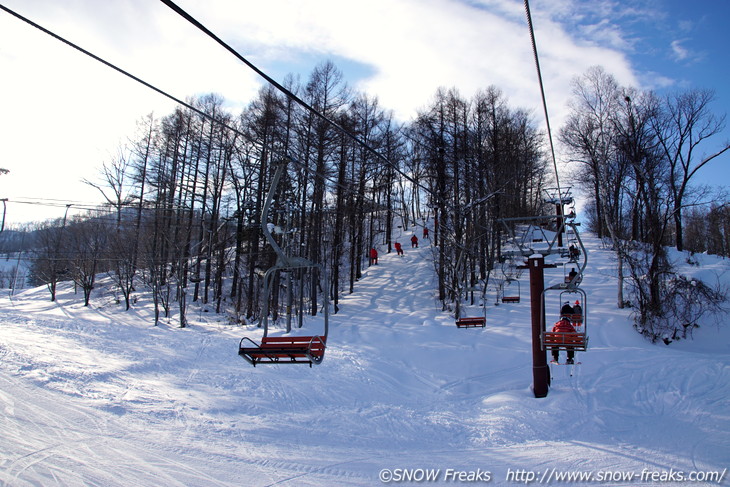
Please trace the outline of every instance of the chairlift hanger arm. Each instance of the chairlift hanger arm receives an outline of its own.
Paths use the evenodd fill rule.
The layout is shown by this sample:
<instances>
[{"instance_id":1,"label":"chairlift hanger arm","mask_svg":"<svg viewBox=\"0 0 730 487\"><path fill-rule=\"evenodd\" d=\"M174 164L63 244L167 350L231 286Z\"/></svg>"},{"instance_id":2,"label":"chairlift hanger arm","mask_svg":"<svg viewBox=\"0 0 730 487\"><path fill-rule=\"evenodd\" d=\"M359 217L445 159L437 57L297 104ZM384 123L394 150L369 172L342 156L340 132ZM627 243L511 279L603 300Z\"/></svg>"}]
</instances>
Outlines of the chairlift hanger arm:
<instances>
[{"instance_id":1,"label":"chairlift hanger arm","mask_svg":"<svg viewBox=\"0 0 730 487\"><path fill-rule=\"evenodd\" d=\"M261 213L261 229L266 239L272 247L277 256L277 266L293 268L298 267L311 267L316 265L310 261L301 257L293 257L287 256L278 244L271 233L268 220L270 208L278 187L280 180L287 165L285 159L278 163L268 192Z\"/></svg>"},{"instance_id":2,"label":"chairlift hanger arm","mask_svg":"<svg viewBox=\"0 0 730 487\"><path fill-rule=\"evenodd\" d=\"M324 289L328 289L327 274L323 266L313 262L303 257L292 257L286 255L273 237L268 225L269 210L283 173L287 166L286 160L280 160L277 166L261 213L261 227L265 237L277 255L277 262L275 266L267 270L264 276L264 303L262 312L264 332L264 337L268 337L268 308L273 279L276 272L286 270L314 268L318 269L324 282ZM323 292L324 320L324 339L328 336L329 308L328 292Z\"/></svg>"},{"instance_id":3,"label":"chairlift hanger arm","mask_svg":"<svg viewBox=\"0 0 730 487\"><path fill-rule=\"evenodd\" d=\"M573 203L574 199L571 193L572 187L569 186L565 188L544 188L543 191L547 196L546 203L555 204L569 205Z\"/></svg>"}]
</instances>

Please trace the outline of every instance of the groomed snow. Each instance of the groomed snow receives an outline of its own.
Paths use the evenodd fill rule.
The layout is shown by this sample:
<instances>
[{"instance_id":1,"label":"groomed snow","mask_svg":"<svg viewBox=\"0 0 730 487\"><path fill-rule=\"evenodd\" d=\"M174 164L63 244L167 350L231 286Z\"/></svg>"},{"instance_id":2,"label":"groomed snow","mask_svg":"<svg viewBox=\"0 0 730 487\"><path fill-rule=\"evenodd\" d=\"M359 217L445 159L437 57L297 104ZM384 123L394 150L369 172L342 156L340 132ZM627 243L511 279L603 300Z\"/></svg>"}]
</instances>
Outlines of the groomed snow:
<instances>
[{"instance_id":1,"label":"groomed snow","mask_svg":"<svg viewBox=\"0 0 730 487\"><path fill-rule=\"evenodd\" d=\"M696 340L651 345L631 328L628 310L617 310L614 261L597 239L585 238L591 257L582 287L588 294L589 352L577 354L581 363L571 378L567 366L556 366L548 397L537 399L533 395L527 274L521 276L522 302L495 306L494 292L487 299L487 328L456 329L452 315L441 312L436 296L430 245L423 239L420 250L404 246L405 257L380 252L380 264L367 269L354 294L341 298L340 312L331 317L327 354L321 366L263 365L254 368L236 355L240 337L260 338L260 328L229 325L225 318L190 305L191 326L180 330L173 319L154 328L150 301L143 294L132 311L124 311L108 288L95 289L89 309L70 285L63 285L55 304L44 287L0 298L0 486L373 486L388 480L397 485L469 485L490 479L489 485L549 484L578 485L718 485L714 482L670 482L669 473L722 471L730 466L730 329L706 326L696 332ZM728 261L700 255L701 265L691 270L730 281ZM560 472L592 472L593 480L556 481ZM310 318L301 334L321 334L321 323ZM562 281L562 269L546 271L547 284ZM560 302L557 295L547 297L551 320ZM430 471L436 481L403 481L410 475L417 480ZM471 307L465 314L482 314L481 307ZM447 469L470 474L448 477ZM720 485L729 485L727 472Z\"/></svg>"}]
</instances>

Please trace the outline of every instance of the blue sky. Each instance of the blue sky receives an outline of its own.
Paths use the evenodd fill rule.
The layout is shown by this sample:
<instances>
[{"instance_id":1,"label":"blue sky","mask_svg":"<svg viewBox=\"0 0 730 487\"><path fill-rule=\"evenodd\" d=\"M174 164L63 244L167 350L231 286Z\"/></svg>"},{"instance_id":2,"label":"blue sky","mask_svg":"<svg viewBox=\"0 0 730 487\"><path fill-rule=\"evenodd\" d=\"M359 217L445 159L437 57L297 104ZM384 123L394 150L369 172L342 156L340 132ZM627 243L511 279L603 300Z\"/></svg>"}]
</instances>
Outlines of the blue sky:
<instances>
[{"instance_id":1,"label":"blue sky","mask_svg":"<svg viewBox=\"0 0 730 487\"><path fill-rule=\"evenodd\" d=\"M512 106L533 110L540 126L544 125L522 0L374 0L357 4L340 0L177 0L180 5L261 68L280 81L286 73L299 73L305 78L320 61L333 60L352 87L375 96L401 120L408 121L431 100L438 86L455 87L466 97L493 84L503 90ZM174 109L171 102L0 11L0 166L12 171L0 178L0 197L8 197L8 223L63 216L66 204L99 203L99 194L79 180L96 178L100 165L114 156L127 137L134 136L136 120L151 112L161 116ZM729 57L726 51L725 23L730 17L730 2L719 0L684 2L674 0L532 0L531 7L553 130L557 130L565 116L571 80L599 63L622 84L664 93L694 88L714 88L717 98L712 108L719 115L730 114ZM148 0L63 0L0 0L0 3L181 98L209 92L220 93L236 111L255 95L263 80L161 3ZM699 174L698 182L727 185L730 162L728 153ZM729 129L704 148L708 153L730 139Z\"/></svg>"}]
</instances>

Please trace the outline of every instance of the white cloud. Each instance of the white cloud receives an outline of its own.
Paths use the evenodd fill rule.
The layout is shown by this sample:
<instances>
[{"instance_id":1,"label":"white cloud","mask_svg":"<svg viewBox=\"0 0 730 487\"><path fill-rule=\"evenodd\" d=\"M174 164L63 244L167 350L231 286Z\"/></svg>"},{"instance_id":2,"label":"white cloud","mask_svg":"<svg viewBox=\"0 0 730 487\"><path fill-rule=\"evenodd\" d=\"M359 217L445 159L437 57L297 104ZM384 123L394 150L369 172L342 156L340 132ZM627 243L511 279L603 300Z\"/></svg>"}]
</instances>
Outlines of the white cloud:
<instances>
[{"instance_id":1,"label":"white cloud","mask_svg":"<svg viewBox=\"0 0 730 487\"><path fill-rule=\"evenodd\" d=\"M674 59L678 61L683 61L687 59L691 56L690 51L682 45L683 40L676 40L671 42L671 48L673 55Z\"/></svg>"},{"instance_id":2,"label":"white cloud","mask_svg":"<svg viewBox=\"0 0 730 487\"><path fill-rule=\"evenodd\" d=\"M604 46L621 51L628 51L631 47L631 42L626 38L622 29L617 25L606 19L601 19L598 23L585 25L579 29L583 38L592 40L595 44Z\"/></svg>"},{"instance_id":3,"label":"white cloud","mask_svg":"<svg viewBox=\"0 0 730 487\"><path fill-rule=\"evenodd\" d=\"M680 63L688 64L695 64L702 61L707 55L703 52L694 50L686 46L686 43L690 42L690 39L679 39L671 42L670 46L673 60Z\"/></svg>"},{"instance_id":4,"label":"white cloud","mask_svg":"<svg viewBox=\"0 0 730 487\"><path fill-rule=\"evenodd\" d=\"M676 87L677 85L677 80L667 77L655 72L645 72L640 77L641 87L650 90L661 90Z\"/></svg>"},{"instance_id":5,"label":"white cloud","mask_svg":"<svg viewBox=\"0 0 730 487\"><path fill-rule=\"evenodd\" d=\"M392 108L403 118L411 118L417 109L428 102L439 86L456 87L466 96L493 84L503 89L517 105L536 106L539 94L524 11L521 5L503 0L483 0L474 4L456 1L372 0L366 8L348 8L338 1L301 2L289 0L274 0L243 8L225 18L220 12L227 11L220 0L212 8L199 10L205 24L235 39L238 46L255 44L272 49L281 45L289 46L288 56L294 57L299 53L321 53L321 57L334 56L348 58L373 67L373 75L359 82L358 87L378 96L384 106ZM544 74L561 104L568 91L568 80L599 60L613 65L606 68L633 82L626 59L617 52L576 41L558 24L550 19L553 12L533 11ZM570 2L563 1L562 12L569 10ZM236 18L236 30L231 27L230 18ZM196 5L190 1L190 12Z\"/></svg>"},{"instance_id":6,"label":"white cloud","mask_svg":"<svg viewBox=\"0 0 730 487\"><path fill-rule=\"evenodd\" d=\"M681 32L683 32L687 33L692 32L695 28L695 24L693 21L689 20L683 20L678 22L678 27Z\"/></svg>"}]
</instances>

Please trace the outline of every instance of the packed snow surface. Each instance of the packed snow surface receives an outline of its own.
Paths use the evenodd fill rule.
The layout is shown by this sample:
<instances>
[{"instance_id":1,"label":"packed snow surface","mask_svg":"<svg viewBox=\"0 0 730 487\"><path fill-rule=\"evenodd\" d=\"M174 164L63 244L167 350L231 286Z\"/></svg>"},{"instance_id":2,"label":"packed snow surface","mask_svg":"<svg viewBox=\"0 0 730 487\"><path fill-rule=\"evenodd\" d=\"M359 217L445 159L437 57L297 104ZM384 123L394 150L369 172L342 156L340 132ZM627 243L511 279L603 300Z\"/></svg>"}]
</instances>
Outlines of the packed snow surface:
<instances>
[{"instance_id":1,"label":"packed snow surface","mask_svg":"<svg viewBox=\"0 0 730 487\"><path fill-rule=\"evenodd\" d=\"M236 355L241 336L259 340L262 330L254 325L238 326L194 303L189 308L190 327L179 329L175 317L153 327L152 305L143 293L130 312L117 303L109 286L94 290L89 308L67 283L54 304L43 287L0 298L0 486L321 486L523 484L603 485L730 485L727 472L718 482L707 475L730 468L730 329L709 325L699 328L693 341L651 344L632 329L628 310L616 309L615 261L596 239L586 238L590 261L581 287L587 292L589 350L576 356L581 366L554 366L548 397L535 398L532 388L532 364L528 275L521 275L521 303L495 305L495 292L486 296L486 328L457 329L452 313L442 312L436 296L431 247L426 239L418 250L405 246L404 258L381 251L379 264L368 268L352 294L341 298L339 312L331 316L327 353L321 365L250 365ZM729 261L700 255L691 271L728 281ZM557 292L545 296L549 320L556 318L561 298ZM322 322L310 317L299 334L321 334ZM547 285L563 280L563 269L546 270ZM464 315L483 315L479 302L467 307ZM679 473L705 481L677 483ZM592 475L560 481L564 474Z\"/></svg>"}]
</instances>

